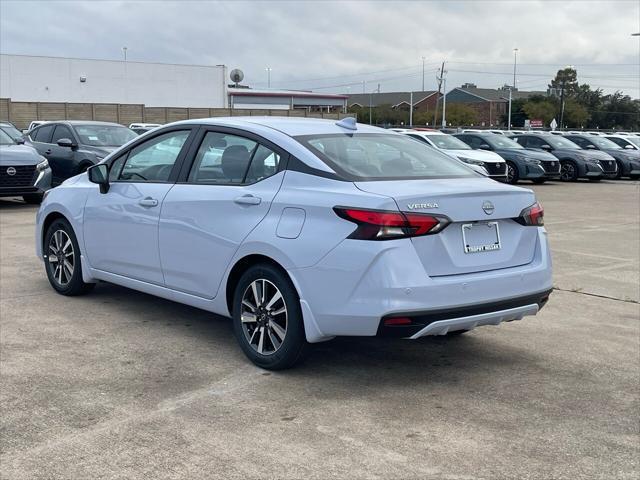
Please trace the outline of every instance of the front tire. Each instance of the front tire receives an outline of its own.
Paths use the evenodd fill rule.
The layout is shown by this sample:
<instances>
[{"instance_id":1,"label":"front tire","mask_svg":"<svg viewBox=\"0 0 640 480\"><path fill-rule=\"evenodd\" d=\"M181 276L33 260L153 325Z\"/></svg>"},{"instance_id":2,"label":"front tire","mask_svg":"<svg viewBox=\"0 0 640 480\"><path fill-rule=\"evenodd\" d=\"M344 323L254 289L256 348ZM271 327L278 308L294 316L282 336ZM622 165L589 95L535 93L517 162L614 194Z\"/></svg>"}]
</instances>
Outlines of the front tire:
<instances>
[{"instance_id":1,"label":"front tire","mask_svg":"<svg viewBox=\"0 0 640 480\"><path fill-rule=\"evenodd\" d=\"M41 193L38 193L34 194L26 194L22 196L23 200L28 204L36 205L41 203L43 199L43 194Z\"/></svg>"},{"instance_id":2,"label":"front tire","mask_svg":"<svg viewBox=\"0 0 640 480\"><path fill-rule=\"evenodd\" d=\"M544 178L537 178L539 179L534 179L531 181L535 184L543 184L548 180Z\"/></svg>"},{"instance_id":3,"label":"front tire","mask_svg":"<svg viewBox=\"0 0 640 480\"><path fill-rule=\"evenodd\" d=\"M507 164L507 175L506 182L509 184L517 184L519 180L519 178L518 167L512 162L508 161Z\"/></svg>"},{"instance_id":4,"label":"front tire","mask_svg":"<svg viewBox=\"0 0 640 480\"><path fill-rule=\"evenodd\" d=\"M570 161L562 161L561 164L561 175L560 177L561 181L569 182L573 182L577 181L578 177L578 167L574 162Z\"/></svg>"},{"instance_id":5,"label":"front tire","mask_svg":"<svg viewBox=\"0 0 640 480\"><path fill-rule=\"evenodd\" d=\"M290 368L303 359L309 345L306 340L299 297L291 281L285 273L270 264L259 264L248 269L241 277L235 289L233 300L233 323L235 336L246 356L259 367L271 370L280 370Z\"/></svg>"},{"instance_id":6,"label":"front tire","mask_svg":"<svg viewBox=\"0 0 640 480\"><path fill-rule=\"evenodd\" d=\"M56 292L66 296L81 295L91 291L96 284L83 282L82 276L79 245L72 228L68 221L64 219L57 219L47 229L43 245L44 251L45 268L49 282Z\"/></svg>"}]
</instances>

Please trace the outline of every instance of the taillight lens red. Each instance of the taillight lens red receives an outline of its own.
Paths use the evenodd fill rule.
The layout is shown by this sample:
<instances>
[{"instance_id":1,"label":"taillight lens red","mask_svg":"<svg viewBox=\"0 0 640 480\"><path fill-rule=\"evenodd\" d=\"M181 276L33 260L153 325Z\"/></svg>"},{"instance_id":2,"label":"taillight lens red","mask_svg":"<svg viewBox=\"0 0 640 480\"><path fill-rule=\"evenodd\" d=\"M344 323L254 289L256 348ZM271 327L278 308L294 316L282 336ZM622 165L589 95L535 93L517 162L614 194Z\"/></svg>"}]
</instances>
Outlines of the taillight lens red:
<instances>
[{"instance_id":1,"label":"taillight lens red","mask_svg":"<svg viewBox=\"0 0 640 480\"><path fill-rule=\"evenodd\" d=\"M543 206L536 202L536 203L524 209L516 220L519 223L526 226L544 226L544 211Z\"/></svg>"},{"instance_id":2,"label":"taillight lens red","mask_svg":"<svg viewBox=\"0 0 640 480\"><path fill-rule=\"evenodd\" d=\"M356 229L348 238L366 240L384 240L419 236L437 233L446 227L450 222L448 217L406 212L359 209L346 207L335 207L334 210L338 216L359 225Z\"/></svg>"}]
</instances>

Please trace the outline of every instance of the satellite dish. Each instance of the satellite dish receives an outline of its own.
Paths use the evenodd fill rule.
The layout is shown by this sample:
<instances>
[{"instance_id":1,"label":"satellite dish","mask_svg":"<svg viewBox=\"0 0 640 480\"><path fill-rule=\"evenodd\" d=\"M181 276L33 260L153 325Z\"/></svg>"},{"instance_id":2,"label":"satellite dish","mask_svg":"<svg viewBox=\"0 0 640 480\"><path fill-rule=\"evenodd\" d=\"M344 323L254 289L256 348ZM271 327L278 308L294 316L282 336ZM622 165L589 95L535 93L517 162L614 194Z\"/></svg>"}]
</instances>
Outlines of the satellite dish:
<instances>
[{"instance_id":1,"label":"satellite dish","mask_svg":"<svg viewBox=\"0 0 640 480\"><path fill-rule=\"evenodd\" d=\"M242 70L238 69L233 69L230 73L230 78L236 85L236 86L243 80L244 76Z\"/></svg>"}]
</instances>

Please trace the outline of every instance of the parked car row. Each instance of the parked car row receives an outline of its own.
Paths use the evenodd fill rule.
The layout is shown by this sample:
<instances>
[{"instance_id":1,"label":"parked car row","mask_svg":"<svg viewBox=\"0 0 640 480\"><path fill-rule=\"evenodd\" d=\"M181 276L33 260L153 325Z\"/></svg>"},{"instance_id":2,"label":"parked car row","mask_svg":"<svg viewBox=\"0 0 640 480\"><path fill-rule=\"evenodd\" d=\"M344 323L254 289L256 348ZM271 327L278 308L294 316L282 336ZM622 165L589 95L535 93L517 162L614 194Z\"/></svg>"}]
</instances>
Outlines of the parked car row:
<instances>
[{"instance_id":1,"label":"parked car row","mask_svg":"<svg viewBox=\"0 0 640 480\"><path fill-rule=\"evenodd\" d=\"M598 181L604 178L640 178L640 136L562 132L564 135L555 135L551 132L515 131L508 132L470 129L451 135L439 131L420 128L414 129L394 129L394 131L422 141L431 146L442 150L475 167L482 167L487 171L486 175L499 181L515 184L522 180L529 180L535 183L543 183L548 180L576 181L580 178ZM469 153L469 151L486 153L494 156L480 158Z\"/></svg>"}]
</instances>

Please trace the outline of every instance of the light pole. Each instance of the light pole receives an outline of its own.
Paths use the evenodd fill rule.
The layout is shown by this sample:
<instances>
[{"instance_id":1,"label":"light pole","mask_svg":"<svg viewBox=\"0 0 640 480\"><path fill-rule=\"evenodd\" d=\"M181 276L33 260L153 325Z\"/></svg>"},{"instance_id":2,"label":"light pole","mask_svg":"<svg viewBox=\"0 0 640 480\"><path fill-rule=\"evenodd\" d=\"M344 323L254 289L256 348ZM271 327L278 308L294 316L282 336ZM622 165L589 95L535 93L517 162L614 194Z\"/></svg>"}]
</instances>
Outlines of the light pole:
<instances>
[{"instance_id":1,"label":"light pole","mask_svg":"<svg viewBox=\"0 0 640 480\"><path fill-rule=\"evenodd\" d=\"M512 92L516 87L516 74L517 56L518 48L514 48L514 57L513 80L513 85L509 89L508 117L508 121L507 130L510 131L511 129L512 101L513 96Z\"/></svg>"},{"instance_id":2,"label":"light pole","mask_svg":"<svg viewBox=\"0 0 640 480\"><path fill-rule=\"evenodd\" d=\"M272 68L268 67L265 68L265 69L268 75L268 88L271 88L271 74Z\"/></svg>"},{"instance_id":3,"label":"light pole","mask_svg":"<svg viewBox=\"0 0 640 480\"><path fill-rule=\"evenodd\" d=\"M424 93L425 89L425 58L426 57L422 56L422 90Z\"/></svg>"},{"instance_id":4,"label":"light pole","mask_svg":"<svg viewBox=\"0 0 640 480\"><path fill-rule=\"evenodd\" d=\"M127 59L127 53L128 47L124 46L123 48L122 46L122 49L124 57L124 60L126 63Z\"/></svg>"}]
</instances>

